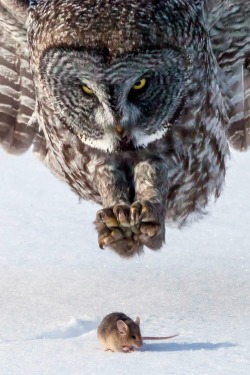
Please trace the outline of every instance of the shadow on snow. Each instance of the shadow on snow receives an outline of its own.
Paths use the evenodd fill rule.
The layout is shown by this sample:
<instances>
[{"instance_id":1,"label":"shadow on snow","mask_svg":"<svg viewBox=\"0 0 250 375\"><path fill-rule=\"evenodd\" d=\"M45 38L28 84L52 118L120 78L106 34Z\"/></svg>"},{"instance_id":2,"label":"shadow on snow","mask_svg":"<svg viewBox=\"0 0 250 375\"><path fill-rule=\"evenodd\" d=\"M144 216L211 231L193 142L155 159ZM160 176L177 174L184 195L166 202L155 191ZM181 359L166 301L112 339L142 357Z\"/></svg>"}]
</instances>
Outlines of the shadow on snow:
<instances>
[{"instance_id":1,"label":"shadow on snow","mask_svg":"<svg viewBox=\"0 0 250 375\"><path fill-rule=\"evenodd\" d=\"M183 342L185 343L153 343L145 344L144 350L147 351L171 352L180 351L192 351L207 350L211 351L216 350L223 348L227 348L236 347L237 345L229 342L215 343L206 343L202 342L194 343L189 343Z\"/></svg>"}]
</instances>

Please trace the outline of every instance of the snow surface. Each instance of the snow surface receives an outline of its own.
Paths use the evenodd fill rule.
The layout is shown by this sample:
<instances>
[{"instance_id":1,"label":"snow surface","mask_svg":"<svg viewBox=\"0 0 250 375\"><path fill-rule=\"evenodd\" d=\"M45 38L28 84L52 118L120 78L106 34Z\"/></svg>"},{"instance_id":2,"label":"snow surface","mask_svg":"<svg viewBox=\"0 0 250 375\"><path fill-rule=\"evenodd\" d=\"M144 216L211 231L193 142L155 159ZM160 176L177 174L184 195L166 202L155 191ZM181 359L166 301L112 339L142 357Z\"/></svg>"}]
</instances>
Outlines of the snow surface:
<instances>
[{"instance_id":1,"label":"snow surface","mask_svg":"<svg viewBox=\"0 0 250 375\"><path fill-rule=\"evenodd\" d=\"M165 246L159 253L146 250L143 256L129 260L121 259L110 250L102 251L98 248L93 222L98 206L87 202L79 203L77 197L30 154L18 158L7 155L0 149L0 173L1 177L0 196L0 375L107 375L140 374L199 375L246 375L250 373L250 166L250 153L233 153L228 170L225 189L222 196L204 219L183 230L167 229ZM104 315L114 311L122 311L132 317L140 316L142 333L146 335L167 335L179 333L178 337L168 341L148 342L143 349L130 354L104 352L97 339L96 329Z\"/></svg>"}]
</instances>

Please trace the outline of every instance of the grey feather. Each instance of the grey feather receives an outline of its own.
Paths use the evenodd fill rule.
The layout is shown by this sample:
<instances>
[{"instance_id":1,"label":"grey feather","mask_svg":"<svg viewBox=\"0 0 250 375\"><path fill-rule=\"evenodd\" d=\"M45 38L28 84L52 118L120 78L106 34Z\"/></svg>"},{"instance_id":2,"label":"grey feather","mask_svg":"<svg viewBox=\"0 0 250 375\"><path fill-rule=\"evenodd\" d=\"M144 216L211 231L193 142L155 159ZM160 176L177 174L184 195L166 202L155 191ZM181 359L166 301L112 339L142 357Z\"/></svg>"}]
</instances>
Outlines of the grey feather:
<instances>
[{"instance_id":1,"label":"grey feather","mask_svg":"<svg viewBox=\"0 0 250 375\"><path fill-rule=\"evenodd\" d=\"M230 142L233 147L240 150L246 150L250 145L250 2L241 0L214 0L207 3L208 19L210 35L214 53L220 66L224 73L224 79L226 86L226 94L230 99L232 106L228 136Z\"/></svg>"},{"instance_id":2,"label":"grey feather","mask_svg":"<svg viewBox=\"0 0 250 375\"><path fill-rule=\"evenodd\" d=\"M11 153L19 154L27 150L31 145L37 130L37 124L29 125L30 118L34 110L35 99L33 82L29 66L29 57L27 45L27 31L24 24L26 18L23 6L17 7L17 1L2 1L0 4L0 141L5 150ZM16 11L13 10L13 6L16 6Z\"/></svg>"}]
</instances>

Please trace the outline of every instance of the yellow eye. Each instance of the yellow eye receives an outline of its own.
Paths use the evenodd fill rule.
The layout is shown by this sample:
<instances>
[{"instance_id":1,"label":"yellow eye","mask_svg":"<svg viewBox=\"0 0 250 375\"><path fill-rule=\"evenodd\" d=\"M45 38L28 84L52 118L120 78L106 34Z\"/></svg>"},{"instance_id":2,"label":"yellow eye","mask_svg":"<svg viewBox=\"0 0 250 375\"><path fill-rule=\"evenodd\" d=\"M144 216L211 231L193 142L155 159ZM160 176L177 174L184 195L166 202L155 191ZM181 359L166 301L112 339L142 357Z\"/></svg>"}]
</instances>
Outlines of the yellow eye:
<instances>
[{"instance_id":1,"label":"yellow eye","mask_svg":"<svg viewBox=\"0 0 250 375\"><path fill-rule=\"evenodd\" d=\"M145 87L145 86L147 82L148 81L144 78L141 79L134 84L133 87L134 90L140 90Z\"/></svg>"},{"instance_id":2,"label":"yellow eye","mask_svg":"<svg viewBox=\"0 0 250 375\"><path fill-rule=\"evenodd\" d=\"M93 94L93 92L88 86L84 85L83 84L82 88L85 93L91 95Z\"/></svg>"}]
</instances>

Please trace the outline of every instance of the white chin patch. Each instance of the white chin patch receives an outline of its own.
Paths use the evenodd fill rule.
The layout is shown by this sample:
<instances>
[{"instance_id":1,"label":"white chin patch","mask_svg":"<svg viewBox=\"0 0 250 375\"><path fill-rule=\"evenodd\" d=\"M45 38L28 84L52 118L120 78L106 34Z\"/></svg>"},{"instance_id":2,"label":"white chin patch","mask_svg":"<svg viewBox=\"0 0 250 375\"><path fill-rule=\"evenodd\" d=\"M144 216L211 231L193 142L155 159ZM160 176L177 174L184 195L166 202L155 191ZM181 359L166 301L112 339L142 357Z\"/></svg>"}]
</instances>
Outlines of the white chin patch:
<instances>
[{"instance_id":1,"label":"white chin patch","mask_svg":"<svg viewBox=\"0 0 250 375\"><path fill-rule=\"evenodd\" d=\"M137 147L147 147L147 145L153 142L162 138L167 132L171 125L169 124L163 128L162 129L157 131L153 134L148 135L146 134L142 131L137 131L133 132L133 142L136 148Z\"/></svg>"},{"instance_id":2,"label":"white chin patch","mask_svg":"<svg viewBox=\"0 0 250 375\"><path fill-rule=\"evenodd\" d=\"M113 152L117 143L117 139L113 136L113 137L109 134L107 134L104 138L95 140L83 137L80 139L84 142L83 143L93 148L99 149L99 150L107 152Z\"/></svg>"},{"instance_id":3,"label":"white chin patch","mask_svg":"<svg viewBox=\"0 0 250 375\"><path fill-rule=\"evenodd\" d=\"M113 133L107 132L103 138L94 140L90 138L79 137L83 142L85 144L91 147L102 151L111 153L115 151L119 143L117 138ZM134 131L132 137L132 141L135 147L141 147L145 148L151 143L162 138L167 132L172 125L168 124L165 126L160 130L159 130L153 134L149 135L146 134L142 131Z\"/></svg>"}]
</instances>

